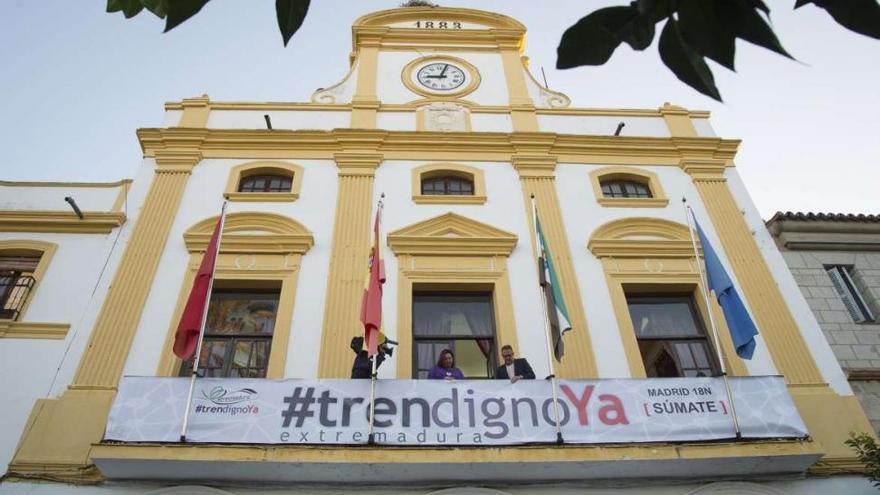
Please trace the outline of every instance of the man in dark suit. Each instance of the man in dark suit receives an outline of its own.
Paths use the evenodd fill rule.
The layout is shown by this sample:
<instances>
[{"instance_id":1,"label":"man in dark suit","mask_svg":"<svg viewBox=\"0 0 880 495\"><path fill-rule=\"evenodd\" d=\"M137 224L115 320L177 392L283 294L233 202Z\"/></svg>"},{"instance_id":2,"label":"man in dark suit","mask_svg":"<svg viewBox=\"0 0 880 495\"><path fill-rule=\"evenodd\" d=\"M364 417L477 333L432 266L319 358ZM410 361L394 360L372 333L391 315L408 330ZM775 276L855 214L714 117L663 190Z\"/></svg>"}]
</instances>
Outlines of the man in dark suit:
<instances>
[{"instance_id":1,"label":"man in dark suit","mask_svg":"<svg viewBox=\"0 0 880 495\"><path fill-rule=\"evenodd\" d=\"M495 379L509 379L511 383L515 383L521 379L535 379L535 375L526 358L514 358L514 353L511 345L504 345L501 350L502 357L505 363L497 368Z\"/></svg>"}]
</instances>

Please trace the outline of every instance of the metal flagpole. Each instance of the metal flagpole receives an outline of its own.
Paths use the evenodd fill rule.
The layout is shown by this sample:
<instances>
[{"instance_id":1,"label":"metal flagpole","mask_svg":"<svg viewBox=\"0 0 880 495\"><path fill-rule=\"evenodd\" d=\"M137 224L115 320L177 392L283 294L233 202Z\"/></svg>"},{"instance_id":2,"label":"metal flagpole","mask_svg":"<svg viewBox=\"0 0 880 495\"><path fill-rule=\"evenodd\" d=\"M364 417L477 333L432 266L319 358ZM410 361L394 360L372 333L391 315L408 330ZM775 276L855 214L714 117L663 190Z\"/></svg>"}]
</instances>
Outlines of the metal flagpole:
<instances>
[{"instance_id":1,"label":"metal flagpole","mask_svg":"<svg viewBox=\"0 0 880 495\"><path fill-rule=\"evenodd\" d=\"M557 444L563 444L563 439L560 423L557 388L555 369L553 347L550 335L551 330L549 320L548 311L544 289L540 284L542 274L545 269L543 265L545 259L540 240L538 236L538 220L537 211L534 194L531 194L531 201L533 218L534 238L535 248L538 253L541 260L541 266L538 266L539 274L539 290L546 336L548 359L550 370L550 377L554 410L554 415Z\"/></svg>"},{"instance_id":2,"label":"metal flagpole","mask_svg":"<svg viewBox=\"0 0 880 495\"><path fill-rule=\"evenodd\" d=\"M377 372L378 350L376 354L369 357L372 361L372 366L370 392L369 422L368 439L368 445L374 445L374 426L375 390L377 378ZM377 215L376 236L381 240L381 217L384 207L384 193L381 193L377 208ZM381 243L374 241L376 251L373 255L372 263L379 263L381 259L378 252L381 248ZM369 342L365 341L368 347L369 354ZM374 331L379 332L378 328Z\"/></svg>"},{"instance_id":3,"label":"metal flagpole","mask_svg":"<svg viewBox=\"0 0 880 495\"><path fill-rule=\"evenodd\" d=\"M685 211L687 223L702 287L702 290L711 326L716 355L718 356L721 372L735 430L736 438L741 438L741 432L726 369L725 357L721 351L720 341L716 326L709 294L708 280L703 271L699 253L691 224L691 216L694 213L683 196L682 201Z\"/></svg>"},{"instance_id":4,"label":"metal flagpole","mask_svg":"<svg viewBox=\"0 0 880 495\"><path fill-rule=\"evenodd\" d=\"M377 355L371 356L372 362L371 382L370 393L369 423L368 438L368 445L374 445L374 418L375 396L375 389L377 378L377 368L378 352Z\"/></svg>"},{"instance_id":5,"label":"metal flagpole","mask_svg":"<svg viewBox=\"0 0 880 495\"><path fill-rule=\"evenodd\" d=\"M220 225L215 254L215 262L212 271L212 275L209 284L202 316L199 337L196 349L193 358L191 378L180 436L180 442L186 442L186 434L196 378L197 377L199 360L205 331L206 319L210 303L214 280L214 273L221 243L225 221L225 214L228 201L224 200L221 211Z\"/></svg>"}]
</instances>

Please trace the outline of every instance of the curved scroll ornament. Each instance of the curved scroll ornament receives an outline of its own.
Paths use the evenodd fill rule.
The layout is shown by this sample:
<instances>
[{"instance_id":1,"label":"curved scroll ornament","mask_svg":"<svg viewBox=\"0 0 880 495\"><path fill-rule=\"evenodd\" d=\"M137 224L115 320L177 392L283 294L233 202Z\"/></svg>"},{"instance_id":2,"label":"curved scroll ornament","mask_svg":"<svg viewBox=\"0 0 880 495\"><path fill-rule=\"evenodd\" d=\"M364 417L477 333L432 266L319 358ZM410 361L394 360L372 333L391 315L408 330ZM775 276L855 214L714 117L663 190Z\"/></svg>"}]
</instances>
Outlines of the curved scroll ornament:
<instances>
[{"instance_id":1,"label":"curved scroll ornament","mask_svg":"<svg viewBox=\"0 0 880 495\"><path fill-rule=\"evenodd\" d=\"M350 103L355 89L357 62L354 63L348 73L341 81L327 88L320 88L313 93L310 100L315 103L328 104L333 104Z\"/></svg>"},{"instance_id":2,"label":"curved scroll ornament","mask_svg":"<svg viewBox=\"0 0 880 495\"><path fill-rule=\"evenodd\" d=\"M564 94L552 91L545 88L540 88L540 99L543 106L551 108L565 108L570 106L571 102L569 98Z\"/></svg>"},{"instance_id":3,"label":"curved scroll ornament","mask_svg":"<svg viewBox=\"0 0 880 495\"><path fill-rule=\"evenodd\" d=\"M528 67L528 57L522 57L521 59L523 70L527 76L526 83L529 93L537 108L565 108L571 106L571 101L569 97L563 93L550 90L539 83L532 74Z\"/></svg>"}]
</instances>

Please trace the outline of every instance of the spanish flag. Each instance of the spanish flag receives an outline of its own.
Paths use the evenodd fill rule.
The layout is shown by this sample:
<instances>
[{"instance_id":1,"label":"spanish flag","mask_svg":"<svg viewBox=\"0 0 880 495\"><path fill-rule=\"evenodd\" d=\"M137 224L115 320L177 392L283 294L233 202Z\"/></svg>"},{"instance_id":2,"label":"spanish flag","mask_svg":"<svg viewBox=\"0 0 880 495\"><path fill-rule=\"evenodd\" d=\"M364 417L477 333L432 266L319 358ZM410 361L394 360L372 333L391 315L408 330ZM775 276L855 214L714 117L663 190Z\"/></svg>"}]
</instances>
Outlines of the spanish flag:
<instances>
[{"instance_id":1,"label":"spanish flag","mask_svg":"<svg viewBox=\"0 0 880 495\"><path fill-rule=\"evenodd\" d=\"M202 330L207 306L209 302L217 256L225 218L226 202L224 202L222 210L204 255L178 326L173 347L174 354L184 361L190 359L195 352ZM195 363L194 370L199 366Z\"/></svg>"},{"instance_id":2,"label":"spanish flag","mask_svg":"<svg viewBox=\"0 0 880 495\"><path fill-rule=\"evenodd\" d=\"M371 249L368 265L368 276L362 302L360 320L364 326L364 335L365 345L369 355L376 355L382 327L382 296L385 279L384 262L381 256L382 251L380 242L381 222L382 213L384 206L380 199L377 210L373 228L373 245Z\"/></svg>"}]
</instances>

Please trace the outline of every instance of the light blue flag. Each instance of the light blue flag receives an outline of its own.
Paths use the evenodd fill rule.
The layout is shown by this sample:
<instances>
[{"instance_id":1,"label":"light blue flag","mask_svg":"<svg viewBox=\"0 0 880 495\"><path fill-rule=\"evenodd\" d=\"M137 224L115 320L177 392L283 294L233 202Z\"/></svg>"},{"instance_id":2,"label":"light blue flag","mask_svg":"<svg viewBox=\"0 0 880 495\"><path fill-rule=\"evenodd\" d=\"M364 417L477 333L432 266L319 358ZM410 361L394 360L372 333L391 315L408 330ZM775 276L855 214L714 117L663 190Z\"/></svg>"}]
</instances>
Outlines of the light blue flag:
<instances>
[{"instance_id":1,"label":"light blue flag","mask_svg":"<svg viewBox=\"0 0 880 495\"><path fill-rule=\"evenodd\" d=\"M709 289L715 292L717 300L723 311L737 354L744 359L752 359L756 344L755 337L758 331L745 306L718 257L695 218L694 218L704 255Z\"/></svg>"}]
</instances>

